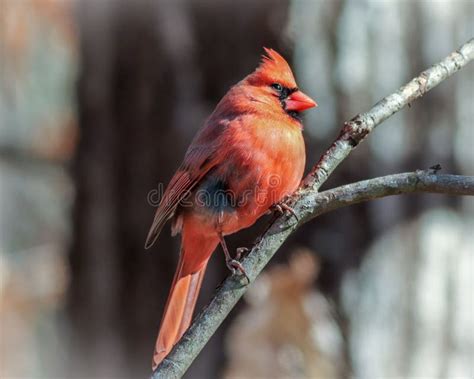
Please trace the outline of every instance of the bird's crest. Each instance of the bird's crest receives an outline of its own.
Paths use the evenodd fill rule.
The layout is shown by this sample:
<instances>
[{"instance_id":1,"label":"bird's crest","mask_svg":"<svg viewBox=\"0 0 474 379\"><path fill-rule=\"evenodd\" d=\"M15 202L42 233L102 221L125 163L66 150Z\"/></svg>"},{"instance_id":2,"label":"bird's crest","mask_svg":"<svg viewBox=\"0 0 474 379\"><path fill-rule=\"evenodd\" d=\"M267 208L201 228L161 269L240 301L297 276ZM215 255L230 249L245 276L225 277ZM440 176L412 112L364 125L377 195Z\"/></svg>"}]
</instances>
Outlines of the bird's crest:
<instances>
[{"instance_id":1,"label":"bird's crest","mask_svg":"<svg viewBox=\"0 0 474 379\"><path fill-rule=\"evenodd\" d=\"M265 52L262 56L260 64L254 72L249 77L250 81L255 82L260 82L269 84L274 82L278 82L290 88L296 87L295 80L291 68L285 59L273 49L264 47Z\"/></svg>"}]
</instances>

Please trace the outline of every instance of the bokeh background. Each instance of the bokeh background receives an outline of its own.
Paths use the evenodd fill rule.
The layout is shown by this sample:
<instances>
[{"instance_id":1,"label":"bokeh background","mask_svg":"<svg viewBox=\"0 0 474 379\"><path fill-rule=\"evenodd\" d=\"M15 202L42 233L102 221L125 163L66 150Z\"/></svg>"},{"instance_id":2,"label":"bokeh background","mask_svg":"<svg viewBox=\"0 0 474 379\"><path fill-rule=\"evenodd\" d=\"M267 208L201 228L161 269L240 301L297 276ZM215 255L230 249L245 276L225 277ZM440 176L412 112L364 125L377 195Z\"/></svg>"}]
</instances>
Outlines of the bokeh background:
<instances>
[{"instance_id":1,"label":"bokeh background","mask_svg":"<svg viewBox=\"0 0 474 379\"><path fill-rule=\"evenodd\" d=\"M420 71L440 59L474 35L474 2L470 0L411 1L405 0L366 1L274 0L244 1L0 0L0 378L48 377L136 378L149 376L154 341L177 258L179 242L165 231L150 253L142 248L154 211L147 201L147 193L161 182L167 182L178 165L191 138L226 90L256 67L264 45L280 51L291 62L301 88L320 104L304 118L309 166L314 163L337 134L342 123L409 80ZM291 237L191 367L187 378L273 378L277 377L358 378L474 378L474 203L472 199L427 194L388 198L339 210L305 225ZM377 129L336 172L326 187L392 173L422 169L440 162L445 173L474 174L474 64L470 65ZM221 252L216 252L209 267L198 308L202 308L227 273ZM265 226L265 220L230 239L233 247L251 244Z\"/></svg>"}]
</instances>

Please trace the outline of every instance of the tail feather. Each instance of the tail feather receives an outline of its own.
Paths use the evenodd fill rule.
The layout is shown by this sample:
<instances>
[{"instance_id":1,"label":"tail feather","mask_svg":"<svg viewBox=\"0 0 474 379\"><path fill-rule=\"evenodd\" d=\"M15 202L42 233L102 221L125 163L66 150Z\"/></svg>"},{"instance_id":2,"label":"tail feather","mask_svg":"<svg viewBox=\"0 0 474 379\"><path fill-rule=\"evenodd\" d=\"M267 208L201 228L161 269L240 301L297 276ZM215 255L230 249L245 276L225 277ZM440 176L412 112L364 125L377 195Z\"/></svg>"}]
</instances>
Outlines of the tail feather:
<instances>
[{"instance_id":1,"label":"tail feather","mask_svg":"<svg viewBox=\"0 0 474 379\"><path fill-rule=\"evenodd\" d=\"M207 265L207 261L202 269L196 273L192 275L191 279L185 308L178 332L178 340L182 336L189 326L192 320L193 313L195 308L204 276Z\"/></svg>"},{"instance_id":2,"label":"tail feather","mask_svg":"<svg viewBox=\"0 0 474 379\"><path fill-rule=\"evenodd\" d=\"M208 243L201 244L197 241L192 241L192 246L198 249L185 246L187 241L183 240L183 247L181 251L180 258L165 308L164 314L161 323L160 330L156 342L152 365L153 370L157 367L171 350L173 346L177 343L191 323L193 313L209 258L216 246L218 242L204 241Z\"/></svg>"},{"instance_id":3,"label":"tail feather","mask_svg":"<svg viewBox=\"0 0 474 379\"><path fill-rule=\"evenodd\" d=\"M157 367L184 333L191 321L194 308L196 303L200 288L207 264L207 262L202 269L193 274L186 275L185 277L178 277L170 293L163 318L161 323L160 330L156 343L153 359L153 370Z\"/></svg>"}]
</instances>

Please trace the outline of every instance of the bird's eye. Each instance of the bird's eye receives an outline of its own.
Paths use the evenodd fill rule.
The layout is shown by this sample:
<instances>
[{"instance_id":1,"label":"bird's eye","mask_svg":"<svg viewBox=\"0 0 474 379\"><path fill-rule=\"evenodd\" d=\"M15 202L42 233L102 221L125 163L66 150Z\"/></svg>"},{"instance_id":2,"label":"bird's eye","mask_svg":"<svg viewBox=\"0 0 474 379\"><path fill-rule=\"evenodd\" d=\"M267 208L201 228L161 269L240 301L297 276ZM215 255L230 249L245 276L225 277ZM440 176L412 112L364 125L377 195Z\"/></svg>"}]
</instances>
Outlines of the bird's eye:
<instances>
[{"instance_id":1,"label":"bird's eye","mask_svg":"<svg viewBox=\"0 0 474 379\"><path fill-rule=\"evenodd\" d=\"M282 86L278 83L274 83L270 85L272 86L271 87L275 89L279 92L281 92L283 90Z\"/></svg>"}]
</instances>

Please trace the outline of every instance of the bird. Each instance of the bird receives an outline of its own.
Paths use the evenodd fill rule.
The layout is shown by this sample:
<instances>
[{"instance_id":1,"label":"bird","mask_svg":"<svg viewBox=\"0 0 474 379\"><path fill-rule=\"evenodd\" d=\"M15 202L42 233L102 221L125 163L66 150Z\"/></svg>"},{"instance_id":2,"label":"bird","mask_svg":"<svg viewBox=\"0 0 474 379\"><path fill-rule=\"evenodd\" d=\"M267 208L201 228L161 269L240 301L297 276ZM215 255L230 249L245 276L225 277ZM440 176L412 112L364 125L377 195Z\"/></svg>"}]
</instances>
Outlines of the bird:
<instances>
[{"instance_id":1,"label":"bird","mask_svg":"<svg viewBox=\"0 0 474 379\"><path fill-rule=\"evenodd\" d=\"M154 350L152 362L154 371L189 327L209 259L220 243L224 253L227 266L233 274L247 275L239 260L239 254L232 258L224 237L252 225L264 214L275 207L280 210L292 210L284 201L298 188L303 175L306 157L301 112L317 106L316 102L298 88L292 71L286 60L273 49L264 48L264 53L256 69L228 90L192 141L181 164L165 189L147 237L145 245L146 250L153 245L167 221L171 220L171 235L181 234L181 246L178 264L170 289Z\"/></svg>"}]
</instances>

